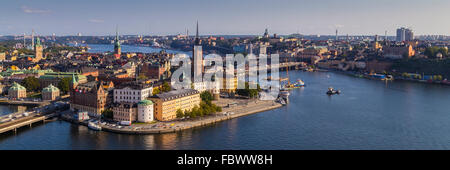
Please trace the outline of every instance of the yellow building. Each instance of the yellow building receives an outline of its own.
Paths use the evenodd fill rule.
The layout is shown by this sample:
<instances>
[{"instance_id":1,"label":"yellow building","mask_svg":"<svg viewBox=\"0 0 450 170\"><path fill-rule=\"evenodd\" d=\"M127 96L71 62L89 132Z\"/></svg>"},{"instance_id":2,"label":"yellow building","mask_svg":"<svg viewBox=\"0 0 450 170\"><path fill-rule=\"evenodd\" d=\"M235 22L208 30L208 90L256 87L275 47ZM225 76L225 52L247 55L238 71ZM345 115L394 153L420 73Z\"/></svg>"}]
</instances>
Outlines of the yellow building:
<instances>
[{"instance_id":1,"label":"yellow building","mask_svg":"<svg viewBox=\"0 0 450 170\"><path fill-rule=\"evenodd\" d=\"M238 83L238 78L236 77L232 78L225 78L221 79L223 80L223 85L221 89L220 88L220 92L229 93L235 93L237 89Z\"/></svg>"},{"instance_id":2,"label":"yellow building","mask_svg":"<svg viewBox=\"0 0 450 170\"><path fill-rule=\"evenodd\" d=\"M201 100L199 92L197 90L189 89L183 89L181 90L171 91L169 92L155 95L149 98L154 104L154 116L157 120L162 121L168 121L172 120L176 118L176 111L179 109L183 111L187 110L191 110L194 106L199 105Z\"/></svg>"}]
</instances>

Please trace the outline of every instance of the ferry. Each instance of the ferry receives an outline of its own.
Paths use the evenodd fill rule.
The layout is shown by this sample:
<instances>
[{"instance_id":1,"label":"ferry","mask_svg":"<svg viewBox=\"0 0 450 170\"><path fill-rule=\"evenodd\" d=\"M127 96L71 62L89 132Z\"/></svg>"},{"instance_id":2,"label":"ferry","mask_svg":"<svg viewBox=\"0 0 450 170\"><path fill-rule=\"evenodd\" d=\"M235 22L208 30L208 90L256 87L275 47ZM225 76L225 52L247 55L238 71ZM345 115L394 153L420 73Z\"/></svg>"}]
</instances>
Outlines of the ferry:
<instances>
[{"instance_id":1,"label":"ferry","mask_svg":"<svg viewBox=\"0 0 450 170\"><path fill-rule=\"evenodd\" d=\"M98 131L102 131L100 130L102 129L100 125L93 122L89 122L88 124L88 128L92 130Z\"/></svg>"},{"instance_id":2,"label":"ferry","mask_svg":"<svg viewBox=\"0 0 450 170\"><path fill-rule=\"evenodd\" d=\"M340 90L335 90L331 87L329 87L327 92L325 93L328 95L340 94L341 93Z\"/></svg>"}]
</instances>

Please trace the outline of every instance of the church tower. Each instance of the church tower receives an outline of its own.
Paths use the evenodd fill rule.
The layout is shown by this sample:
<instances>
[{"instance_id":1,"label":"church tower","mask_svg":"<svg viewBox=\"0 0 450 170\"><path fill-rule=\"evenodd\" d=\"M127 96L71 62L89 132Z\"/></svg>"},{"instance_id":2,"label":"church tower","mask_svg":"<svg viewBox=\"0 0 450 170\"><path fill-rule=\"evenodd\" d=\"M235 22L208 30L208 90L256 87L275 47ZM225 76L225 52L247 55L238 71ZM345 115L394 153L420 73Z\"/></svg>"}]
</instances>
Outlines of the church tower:
<instances>
[{"instance_id":1,"label":"church tower","mask_svg":"<svg viewBox=\"0 0 450 170\"><path fill-rule=\"evenodd\" d=\"M193 56L193 64L192 69L194 78L194 82L202 81L203 72L204 72L203 58L201 42L199 35L198 20L197 22L196 31L196 35L194 43Z\"/></svg>"},{"instance_id":2,"label":"church tower","mask_svg":"<svg viewBox=\"0 0 450 170\"><path fill-rule=\"evenodd\" d=\"M121 48L118 32L118 28L116 28L116 36L114 42L115 42L114 45L114 55L117 57L115 58L120 58L121 54Z\"/></svg>"},{"instance_id":3,"label":"church tower","mask_svg":"<svg viewBox=\"0 0 450 170\"><path fill-rule=\"evenodd\" d=\"M34 45L35 55L35 59L34 57L33 62L39 62L43 57L43 48L40 41L39 37L37 37L36 40L35 47Z\"/></svg>"}]
</instances>

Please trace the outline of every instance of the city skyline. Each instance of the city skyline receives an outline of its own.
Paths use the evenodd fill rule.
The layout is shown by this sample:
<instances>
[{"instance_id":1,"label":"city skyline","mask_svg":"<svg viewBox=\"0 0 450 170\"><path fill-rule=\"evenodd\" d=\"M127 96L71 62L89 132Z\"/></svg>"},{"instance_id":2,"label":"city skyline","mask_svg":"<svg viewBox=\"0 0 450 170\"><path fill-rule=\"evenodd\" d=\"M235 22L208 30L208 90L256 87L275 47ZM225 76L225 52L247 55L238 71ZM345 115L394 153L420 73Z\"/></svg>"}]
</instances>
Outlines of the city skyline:
<instances>
[{"instance_id":1,"label":"city skyline","mask_svg":"<svg viewBox=\"0 0 450 170\"><path fill-rule=\"evenodd\" d=\"M262 34L265 28L269 28L269 33L283 35L295 33L310 35L333 35L337 28L340 35L384 35L386 30L389 36L395 36L397 27L411 27L417 35L450 35L450 24L445 22L445 16L450 16L450 11L446 11L445 7L450 5L449 1L436 0L424 2L400 0L393 2L383 0L375 2L347 0L336 2L330 0L308 1L292 1L288 0L276 1L265 0L259 1L250 0L242 2L233 0L222 2L214 2L201 0L183 1L174 0L164 1L148 1L134 0L125 4L124 1L113 0L108 3L97 1L69 1L62 4L54 0L33 1L29 0L16 1L6 0L0 8L0 35L21 35L34 29L38 35L75 35L79 32L83 35L114 35L116 26L119 26L121 34L136 35L173 35L186 33L187 28L192 35L195 31L195 23L198 19L201 29L200 33L206 35L257 35Z\"/></svg>"}]
</instances>

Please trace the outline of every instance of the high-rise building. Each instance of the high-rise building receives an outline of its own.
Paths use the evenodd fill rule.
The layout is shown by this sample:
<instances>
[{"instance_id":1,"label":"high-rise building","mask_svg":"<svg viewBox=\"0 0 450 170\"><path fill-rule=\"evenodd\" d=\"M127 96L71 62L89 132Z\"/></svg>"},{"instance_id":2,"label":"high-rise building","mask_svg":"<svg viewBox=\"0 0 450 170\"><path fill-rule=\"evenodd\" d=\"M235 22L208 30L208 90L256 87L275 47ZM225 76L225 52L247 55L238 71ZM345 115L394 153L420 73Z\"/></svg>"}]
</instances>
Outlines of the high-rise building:
<instances>
[{"instance_id":1,"label":"high-rise building","mask_svg":"<svg viewBox=\"0 0 450 170\"><path fill-rule=\"evenodd\" d=\"M402 27L402 28L397 29L397 42L410 41L414 40L414 35L412 29Z\"/></svg>"},{"instance_id":2,"label":"high-rise building","mask_svg":"<svg viewBox=\"0 0 450 170\"><path fill-rule=\"evenodd\" d=\"M267 27L265 30L264 37L265 38L269 38L269 35Z\"/></svg>"},{"instance_id":3,"label":"high-rise building","mask_svg":"<svg viewBox=\"0 0 450 170\"><path fill-rule=\"evenodd\" d=\"M191 63L193 63L192 70L194 78L194 82L201 81L202 81L201 79L204 71L203 62L203 57L202 50L201 41L199 37L198 20L197 22L196 31L196 35L194 43L193 56L193 60L195 60Z\"/></svg>"}]
</instances>

